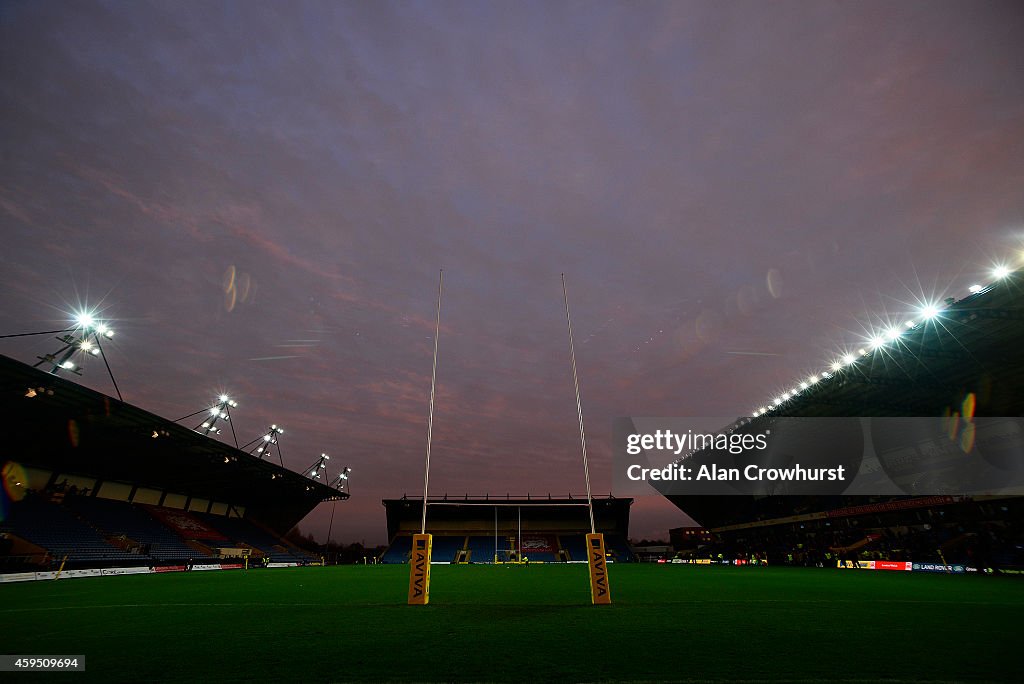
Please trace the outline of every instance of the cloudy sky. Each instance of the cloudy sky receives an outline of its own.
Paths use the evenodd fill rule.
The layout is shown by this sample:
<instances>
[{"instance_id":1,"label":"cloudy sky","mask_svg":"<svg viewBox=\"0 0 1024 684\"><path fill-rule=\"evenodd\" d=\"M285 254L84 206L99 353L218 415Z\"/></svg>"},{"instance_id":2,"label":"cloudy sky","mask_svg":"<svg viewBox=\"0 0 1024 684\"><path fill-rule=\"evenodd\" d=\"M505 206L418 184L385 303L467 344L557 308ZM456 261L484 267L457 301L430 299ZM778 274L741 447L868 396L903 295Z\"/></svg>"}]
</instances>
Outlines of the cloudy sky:
<instances>
[{"instance_id":1,"label":"cloudy sky","mask_svg":"<svg viewBox=\"0 0 1024 684\"><path fill-rule=\"evenodd\" d=\"M4 2L0 7L0 333L50 329L78 305L97 306L119 331L108 357L127 401L172 419L203 407L221 390L237 398L236 425L243 443L278 422L286 464L297 471L324 451L353 469L352 500L338 507L334 539L384 542L383 498L421 491L438 268L445 269L432 476L433 494L582 494L584 487L559 273L567 277L595 492L611 488L611 421L621 415L733 416L747 413L808 369L817 369L878 319L908 311L921 299L962 292L997 262L1017 257L1024 233L1024 10L1019 2L502 2L121 2ZM635 503L633 536L662 536L685 517L655 495ZM28 362L57 343L4 340L0 352ZM91 363L80 382L112 394L103 366ZM331 511L325 504L301 525L323 539Z\"/></svg>"}]
</instances>

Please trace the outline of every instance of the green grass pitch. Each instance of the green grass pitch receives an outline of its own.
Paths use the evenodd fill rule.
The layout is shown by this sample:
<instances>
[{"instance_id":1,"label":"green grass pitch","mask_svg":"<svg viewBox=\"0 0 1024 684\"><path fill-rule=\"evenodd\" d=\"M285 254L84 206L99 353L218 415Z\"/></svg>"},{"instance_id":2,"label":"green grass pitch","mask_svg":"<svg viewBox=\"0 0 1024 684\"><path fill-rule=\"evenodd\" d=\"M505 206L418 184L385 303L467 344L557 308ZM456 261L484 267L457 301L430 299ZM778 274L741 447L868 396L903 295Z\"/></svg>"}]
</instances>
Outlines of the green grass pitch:
<instances>
[{"instance_id":1,"label":"green grass pitch","mask_svg":"<svg viewBox=\"0 0 1024 684\"><path fill-rule=\"evenodd\" d=\"M79 579L0 585L1 653L35 655L86 654L86 673L19 675L26 681L184 682L371 681L820 681L1011 681L1022 677L1024 585L1020 578L787 568L648 565L611 565L612 606L590 606L586 565L433 566L430 606L406 606L408 566L359 566L186 573Z\"/></svg>"}]
</instances>

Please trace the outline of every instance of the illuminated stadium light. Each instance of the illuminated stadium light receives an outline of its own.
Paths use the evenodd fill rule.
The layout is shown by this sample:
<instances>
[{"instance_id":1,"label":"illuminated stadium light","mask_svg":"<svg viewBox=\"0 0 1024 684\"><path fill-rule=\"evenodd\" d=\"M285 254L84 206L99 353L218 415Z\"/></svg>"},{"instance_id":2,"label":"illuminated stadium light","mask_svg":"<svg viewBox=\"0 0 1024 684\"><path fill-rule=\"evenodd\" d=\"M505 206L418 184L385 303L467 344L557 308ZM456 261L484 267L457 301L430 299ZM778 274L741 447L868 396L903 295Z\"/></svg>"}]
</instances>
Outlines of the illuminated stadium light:
<instances>
[{"instance_id":1,"label":"illuminated stadium light","mask_svg":"<svg viewBox=\"0 0 1024 684\"><path fill-rule=\"evenodd\" d=\"M75 368L76 367L74 363L69 360L67 361L61 362L60 367L67 370L71 370Z\"/></svg>"},{"instance_id":2,"label":"illuminated stadium light","mask_svg":"<svg viewBox=\"0 0 1024 684\"><path fill-rule=\"evenodd\" d=\"M95 320L93 314L88 312L80 312L75 315L75 322L78 327L85 329L92 328L95 323Z\"/></svg>"},{"instance_id":3,"label":"illuminated stadium light","mask_svg":"<svg viewBox=\"0 0 1024 684\"><path fill-rule=\"evenodd\" d=\"M924 324L942 316L945 308L956 303L956 298L950 297L943 303L925 301L913 316L889 326L883 330L873 332L868 340L867 347L844 353L827 365L827 370L823 370L820 375L812 375L792 389L777 397L766 407L762 407L752 412L753 418L774 410L821 380L831 379L833 375L856 363L858 357L867 357L872 352L899 341L904 334L918 329ZM990 272L993 282L1007 279L1015 273L1018 264L994 264ZM988 284L973 283L967 289L971 295L987 291L992 287L992 282ZM1024 265L1024 249L1019 254L1020 264Z\"/></svg>"},{"instance_id":4,"label":"illuminated stadium light","mask_svg":"<svg viewBox=\"0 0 1024 684\"><path fill-rule=\"evenodd\" d=\"M214 416L219 417L220 415L220 409L216 407L214 407L210 409L210 413Z\"/></svg>"},{"instance_id":5,"label":"illuminated stadium light","mask_svg":"<svg viewBox=\"0 0 1024 684\"><path fill-rule=\"evenodd\" d=\"M282 452L277 437L284 431L275 424L269 427L266 433L254 439L240 448L244 450L253 447L255 447L248 453L256 455L261 459L271 454L275 445L279 462L284 467ZM310 470L311 466L305 470ZM253 446L258 444L258 447Z\"/></svg>"},{"instance_id":6,"label":"illuminated stadium light","mask_svg":"<svg viewBox=\"0 0 1024 684\"><path fill-rule=\"evenodd\" d=\"M229 401L229 397L225 394L221 394L219 397L219 401L222 403L228 402Z\"/></svg>"},{"instance_id":7,"label":"illuminated stadium light","mask_svg":"<svg viewBox=\"0 0 1024 684\"><path fill-rule=\"evenodd\" d=\"M79 348L84 351L91 351L94 347L92 342L86 339L79 344Z\"/></svg>"}]
</instances>

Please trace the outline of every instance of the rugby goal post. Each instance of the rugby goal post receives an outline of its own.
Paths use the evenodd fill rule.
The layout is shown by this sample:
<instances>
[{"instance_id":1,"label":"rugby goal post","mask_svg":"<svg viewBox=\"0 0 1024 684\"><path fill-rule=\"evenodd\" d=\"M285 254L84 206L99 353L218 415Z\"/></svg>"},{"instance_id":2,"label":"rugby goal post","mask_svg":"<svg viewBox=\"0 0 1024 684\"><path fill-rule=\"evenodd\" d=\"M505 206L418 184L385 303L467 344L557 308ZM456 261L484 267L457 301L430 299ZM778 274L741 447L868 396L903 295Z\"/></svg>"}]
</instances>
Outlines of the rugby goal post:
<instances>
[{"instance_id":1,"label":"rugby goal post","mask_svg":"<svg viewBox=\"0 0 1024 684\"><path fill-rule=\"evenodd\" d=\"M430 400L428 416L428 429L425 459L424 482L420 534L413 534L408 595L408 605L425 605L429 603L429 594L432 536L426 532L426 520L429 491L429 475L438 350L439 328L443 282L443 268L439 273ZM590 532L586 537L591 597L592 604L599 605L612 603L608 578L606 552L603 534L596 532L589 474L584 425L567 291L563 272L561 278L567 323L571 362L578 415L581 447L586 487Z\"/></svg>"}]
</instances>

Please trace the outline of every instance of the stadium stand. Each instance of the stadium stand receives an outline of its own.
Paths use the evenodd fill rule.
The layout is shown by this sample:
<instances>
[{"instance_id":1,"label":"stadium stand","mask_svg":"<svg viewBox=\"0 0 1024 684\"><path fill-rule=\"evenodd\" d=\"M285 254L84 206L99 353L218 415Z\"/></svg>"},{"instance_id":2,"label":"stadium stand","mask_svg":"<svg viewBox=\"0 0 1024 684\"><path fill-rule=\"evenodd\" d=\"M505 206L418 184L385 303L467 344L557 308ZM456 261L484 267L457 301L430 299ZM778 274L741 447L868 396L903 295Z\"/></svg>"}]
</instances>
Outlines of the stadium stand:
<instances>
[{"instance_id":1,"label":"stadium stand","mask_svg":"<svg viewBox=\"0 0 1024 684\"><path fill-rule=\"evenodd\" d=\"M703 526L701 534L687 536L684 528L671 531L676 549L685 557L760 557L776 563L826 565L841 560L898 560L917 563L957 563L996 568L1024 568L1024 504L1020 497L958 496L944 488L945 496L723 496L677 495L655 482L669 500ZM924 318L917 316L883 348L866 344L863 353L800 390L760 408L733 424L742 430L754 430L780 417L958 417L972 419L1024 416L1024 394L1020 390L1024 369L1024 285L1018 271L957 301L950 298ZM701 459L705 454L697 452L688 458ZM1019 441L1013 455L1020 457Z\"/></svg>"},{"instance_id":2,"label":"stadium stand","mask_svg":"<svg viewBox=\"0 0 1024 684\"><path fill-rule=\"evenodd\" d=\"M220 559L219 551L236 542L256 550L252 555L276 562L307 563L316 560L282 538L320 502L348 499L348 494L135 407L5 356L0 356L0 410L20 428L8 436L8 450L18 458L5 461L0 497L0 569L49 567L66 556L69 568L196 563ZM172 525L174 517L191 524Z\"/></svg>"}]
</instances>

